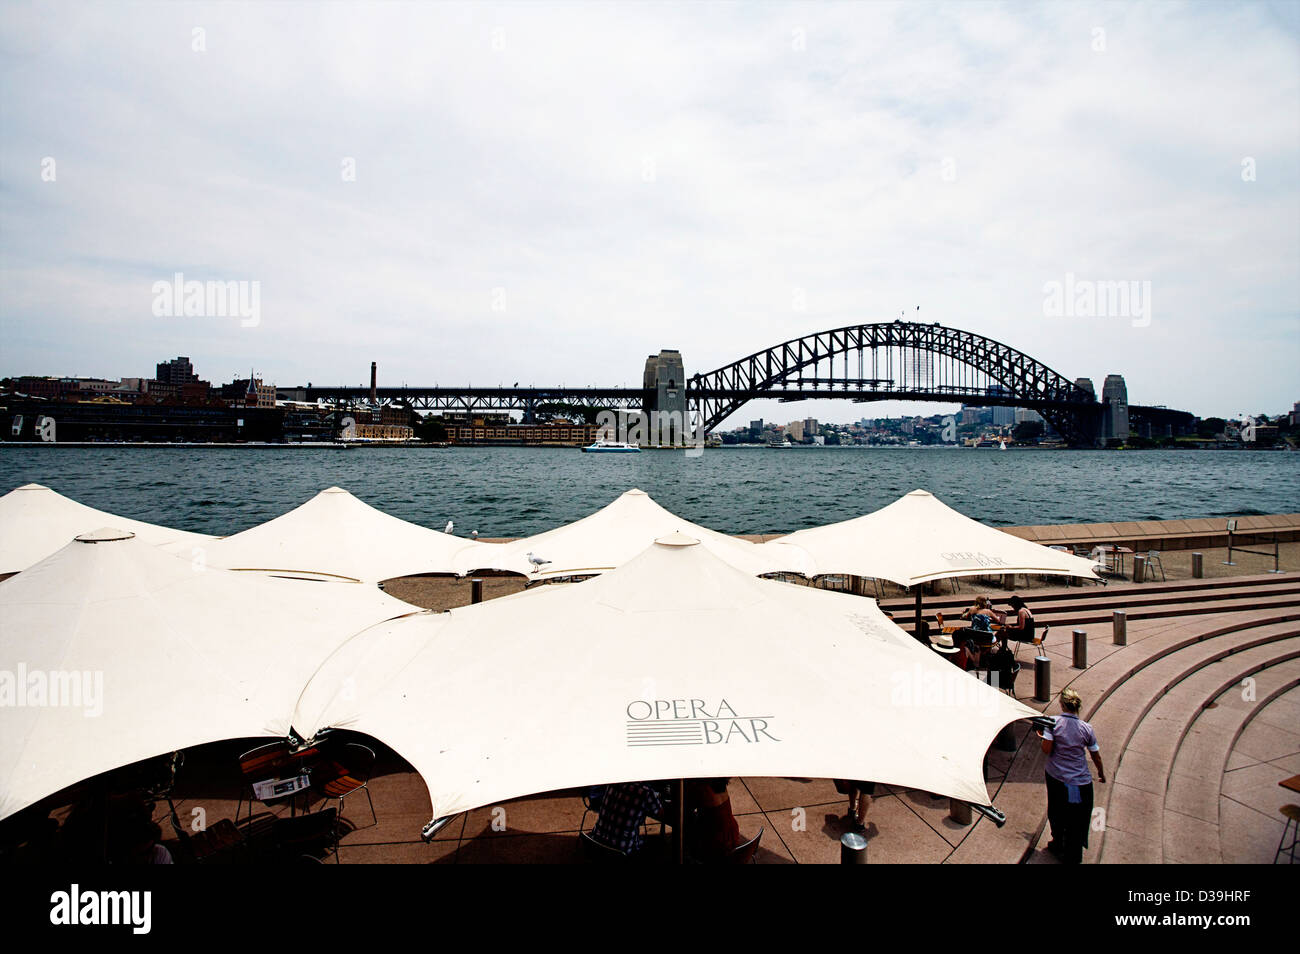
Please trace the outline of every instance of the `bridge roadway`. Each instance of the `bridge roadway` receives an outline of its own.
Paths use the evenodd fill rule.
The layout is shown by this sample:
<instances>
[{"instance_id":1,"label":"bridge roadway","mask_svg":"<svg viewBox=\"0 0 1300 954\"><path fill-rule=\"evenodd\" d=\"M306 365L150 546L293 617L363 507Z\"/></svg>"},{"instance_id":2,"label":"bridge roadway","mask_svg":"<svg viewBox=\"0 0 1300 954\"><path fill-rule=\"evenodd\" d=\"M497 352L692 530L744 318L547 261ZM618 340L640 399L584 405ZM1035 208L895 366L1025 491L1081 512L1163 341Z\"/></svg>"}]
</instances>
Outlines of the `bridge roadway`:
<instances>
[{"instance_id":1,"label":"bridge roadway","mask_svg":"<svg viewBox=\"0 0 1300 954\"><path fill-rule=\"evenodd\" d=\"M644 406L647 392L640 388L496 387L376 387L375 395L380 404L399 403L416 409L475 412L502 410L535 410L542 405L561 404L603 409L639 409ZM1038 409L1077 409L1077 402L994 395L968 389L950 387L922 388L896 388L880 380L806 379L803 386L763 389L706 388L686 390L687 405L697 405L700 400L773 400L791 402L815 399L847 399L859 403L888 400L960 403L976 406L1011 406ZM369 401L371 390L363 386L315 386L282 390L303 394L305 400L344 404Z\"/></svg>"}]
</instances>

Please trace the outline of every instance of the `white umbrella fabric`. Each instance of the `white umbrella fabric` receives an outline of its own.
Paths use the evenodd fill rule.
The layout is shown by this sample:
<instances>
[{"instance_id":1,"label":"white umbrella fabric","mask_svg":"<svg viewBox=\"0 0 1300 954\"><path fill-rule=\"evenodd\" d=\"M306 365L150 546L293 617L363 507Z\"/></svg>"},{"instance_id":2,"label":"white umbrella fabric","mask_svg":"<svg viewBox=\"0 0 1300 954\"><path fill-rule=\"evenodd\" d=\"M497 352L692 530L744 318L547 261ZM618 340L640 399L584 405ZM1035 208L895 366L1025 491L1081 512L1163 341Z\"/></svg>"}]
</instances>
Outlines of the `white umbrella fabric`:
<instances>
[{"instance_id":1,"label":"white umbrella fabric","mask_svg":"<svg viewBox=\"0 0 1300 954\"><path fill-rule=\"evenodd\" d=\"M683 519L658 504L646 492L632 488L595 513L559 528L490 548L466 551L456 559L462 573L491 570L520 573L534 580L602 574L625 563L641 553L650 541L675 532L685 533L699 540L702 546L727 563L751 575L785 572L802 574L811 567L811 561L797 546L760 544L723 534Z\"/></svg>"},{"instance_id":2,"label":"white umbrella fabric","mask_svg":"<svg viewBox=\"0 0 1300 954\"><path fill-rule=\"evenodd\" d=\"M210 564L221 568L293 574L375 583L391 578L415 574L455 573L455 557L466 549L491 548L498 545L473 542L396 518L368 505L340 487L330 487L288 513L213 543L207 549L206 558Z\"/></svg>"},{"instance_id":3,"label":"white umbrella fabric","mask_svg":"<svg viewBox=\"0 0 1300 954\"><path fill-rule=\"evenodd\" d=\"M410 613L412 608L369 585L281 580L228 572L165 553L122 531L107 529L83 535L43 561L0 584L0 819L90 776L184 747L231 738L288 736L293 706L312 672L347 638L375 623Z\"/></svg>"},{"instance_id":4,"label":"white umbrella fabric","mask_svg":"<svg viewBox=\"0 0 1300 954\"><path fill-rule=\"evenodd\" d=\"M112 526L132 533L144 543L157 546L172 545L179 552L211 543L215 538L204 534L182 531L122 517L87 506L64 496L43 485L28 483L0 497L0 574L21 572L61 549L76 536L106 526Z\"/></svg>"},{"instance_id":5,"label":"white umbrella fabric","mask_svg":"<svg viewBox=\"0 0 1300 954\"><path fill-rule=\"evenodd\" d=\"M759 579L728 564L691 538L678 534L661 539L626 564L586 583L542 588L440 614L427 613L374 627L348 641L316 672L298 704L292 724L305 740L330 727L362 731L387 743L413 764L428 784L435 818L515 797L583 785L646 779L753 775L856 778L916 788L982 805L989 801L982 773L982 760L995 735L1008 723L1037 713L967 674L900 631L869 599Z\"/></svg>"}]
</instances>

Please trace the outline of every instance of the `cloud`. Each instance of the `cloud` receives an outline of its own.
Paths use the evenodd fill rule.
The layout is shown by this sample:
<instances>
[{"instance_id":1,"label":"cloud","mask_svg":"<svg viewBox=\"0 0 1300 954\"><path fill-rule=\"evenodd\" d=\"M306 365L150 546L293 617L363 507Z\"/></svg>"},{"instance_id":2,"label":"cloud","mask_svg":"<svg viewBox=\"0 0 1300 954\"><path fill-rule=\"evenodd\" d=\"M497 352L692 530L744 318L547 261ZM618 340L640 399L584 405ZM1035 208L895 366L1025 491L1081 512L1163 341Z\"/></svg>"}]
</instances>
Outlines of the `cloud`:
<instances>
[{"instance_id":1,"label":"cloud","mask_svg":"<svg viewBox=\"0 0 1300 954\"><path fill-rule=\"evenodd\" d=\"M214 380L251 365L280 384L363 381L374 359L387 383L637 383L645 353L676 346L692 371L706 371L805 332L897 316L900 309L1011 343L1071 377L1124 373L1134 403L1161 403L1209 414L1243 406L1279 411L1295 400L1300 339L1300 48L1284 7L1184 5L541 4L8 5L1 16L0 281L1 373L143 374L162 358L185 353ZM153 317L150 286L179 270L189 278L261 281L262 324ZM1065 277L1152 282L1153 322L1043 317L1043 285ZM885 411L815 401L775 413L841 420ZM57 181L41 181L44 156L57 160ZM1257 164L1254 182L1241 179L1246 157ZM736 420L765 414L756 403Z\"/></svg>"}]
</instances>

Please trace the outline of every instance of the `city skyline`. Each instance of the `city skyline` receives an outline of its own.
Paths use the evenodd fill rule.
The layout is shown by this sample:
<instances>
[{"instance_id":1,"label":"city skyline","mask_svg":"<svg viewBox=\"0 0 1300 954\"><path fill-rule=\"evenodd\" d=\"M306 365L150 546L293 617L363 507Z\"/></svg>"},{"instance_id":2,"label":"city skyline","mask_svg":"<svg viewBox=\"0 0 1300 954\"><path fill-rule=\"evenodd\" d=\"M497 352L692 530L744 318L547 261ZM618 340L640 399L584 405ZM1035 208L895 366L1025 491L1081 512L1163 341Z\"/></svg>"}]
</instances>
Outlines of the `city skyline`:
<instances>
[{"instance_id":1,"label":"city skyline","mask_svg":"<svg viewBox=\"0 0 1300 954\"><path fill-rule=\"evenodd\" d=\"M680 348L689 376L809 332L901 316L981 333L1026 352L1070 378L1124 374L1133 404L1166 404L1204 417L1287 411L1300 394L1300 56L1295 5L1000 6L780 5L758 7L589 5L322 7L299 19L265 6L114 7L10 6L3 17L0 277L0 374L142 374L163 355L191 354L213 379L249 368L281 386L362 382L375 359L383 385L637 385L645 353ZM257 311L194 315L158 305L158 286L179 277L257 291ZM775 402L751 402L720 426L777 414ZM934 413L936 405L872 404L870 416ZM800 416L838 418L835 402L806 401Z\"/></svg>"}]
</instances>

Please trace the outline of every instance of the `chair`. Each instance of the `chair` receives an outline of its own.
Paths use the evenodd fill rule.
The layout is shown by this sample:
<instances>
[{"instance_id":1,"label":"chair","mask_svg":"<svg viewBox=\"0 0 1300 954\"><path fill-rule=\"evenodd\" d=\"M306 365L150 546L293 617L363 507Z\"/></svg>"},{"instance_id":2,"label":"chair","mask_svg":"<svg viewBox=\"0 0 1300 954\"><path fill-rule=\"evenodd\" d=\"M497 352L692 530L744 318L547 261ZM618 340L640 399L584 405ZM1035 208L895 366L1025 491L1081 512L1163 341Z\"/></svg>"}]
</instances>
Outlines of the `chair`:
<instances>
[{"instance_id":1,"label":"chair","mask_svg":"<svg viewBox=\"0 0 1300 954\"><path fill-rule=\"evenodd\" d=\"M759 833L752 839L736 847L728 854L723 863L728 864L756 864L755 855L765 828L760 827Z\"/></svg>"},{"instance_id":2,"label":"chair","mask_svg":"<svg viewBox=\"0 0 1300 954\"><path fill-rule=\"evenodd\" d=\"M630 856L626 853L597 841L588 832L580 831L580 842L590 858L597 863L619 863L628 861Z\"/></svg>"},{"instance_id":3,"label":"chair","mask_svg":"<svg viewBox=\"0 0 1300 954\"><path fill-rule=\"evenodd\" d=\"M323 799L322 805L332 799L338 799L335 830L335 858L337 863L340 835L337 822L343 817L345 797L359 790L366 794L372 817L372 825L377 825L377 819L368 785L376 759L374 751L367 746L353 742L343 746L338 756L330 752L313 770L311 790L314 794Z\"/></svg>"},{"instance_id":4,"label":"chair","mask_svg":"<svg viewBox=\"0 0 1300 954\"><path fill-rule=\"evenodd\" d=\"M585 832L585 822L589 812L599 814L605 788L604 786L592 786L583 792L582 799L584 807L584 813L580 822L579 831L580 836Z\"/></svg>"},{"instance_id":5,"label":"chair","mask_svg":"<svg viewBox=\"0 0 1300 954\"><path fill-rule=\"evenodd\" d=\"M1034 638L1039 646L1044 645L1048 633L1051 627L1047 625L1043 626L1041 632L1037 632L1037 621L1035 620L1033 625L1037 634ZM1016 641L1015 657L1018 658L1018 652L1024 641Z\"/></svg>"},{"instance_id":6,"label":"chair","mask_svg":"<svg viewBox=\"0 0 1300 954\"><path fill-rule=\"evenodd\" d=\"M1151 550L1147 552L1147 568L1154 581L1154 573L1151 567L1159 567L1161 575L1162 581L1167 580L1160 556L1160 552L1155 550Z\"/></svg>"},{"instance_id":7,"label":"chair","mask_svg":"<svg viewBox=\"0 0 1300 954\"><path fill-rule=\"evenodd\" d=\"M1289 851L1289 863L1294 865L1297 843L1300 839L1300 805L1288 804L1281 807L1281 812L1287 819L1273 862L1275 864L1284 851ZM1292 840L1289 845L1285 844L1288 832L1291 832Z\"/></svg>"}]
</instances>

